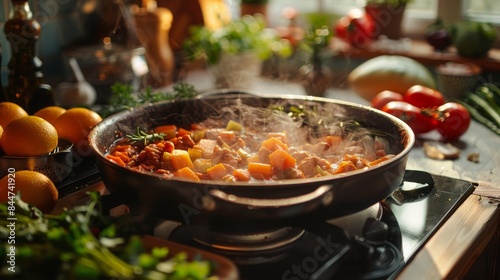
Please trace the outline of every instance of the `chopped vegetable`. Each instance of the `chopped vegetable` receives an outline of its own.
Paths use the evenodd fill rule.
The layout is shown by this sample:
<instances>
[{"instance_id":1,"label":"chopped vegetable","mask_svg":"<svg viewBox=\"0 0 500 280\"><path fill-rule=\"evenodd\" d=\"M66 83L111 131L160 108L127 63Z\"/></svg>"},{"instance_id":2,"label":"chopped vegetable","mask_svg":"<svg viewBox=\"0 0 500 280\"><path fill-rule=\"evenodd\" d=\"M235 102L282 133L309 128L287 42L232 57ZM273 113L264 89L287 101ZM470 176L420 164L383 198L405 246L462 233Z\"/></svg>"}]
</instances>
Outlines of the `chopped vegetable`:
<instances>
[{"instance_id":1,"label":"chopped vegetable","mask_svg":"<svg viewBox=\"0 0 500 280\"><path fill-rule=\"evenodd\" d=\"M296 159L294 158L287 152L285 150L277 149L269 155L270 162L271 166L272 166L279 169L280 170L284 170L295 167L296 161Z\"/></svg>"},{"instance_id":2,"label":"chopped vegetable","mask_svg":"<svg viewBox=\"0 0 500 280\"><path fill-rule=\"evenodd\" d=\"M264 147L270 151L275 151L276 149L280 149L287 150L288 148L289 147L285 144L279 139L275 137L272 137L262 142L262 147Z\"/></svg>"},{"instance_id":3,"label":"chopped vegetable","mask_svg":"<svg viewBox=\"0 0 500 280\"><path fill-rule=\"evenodd\" d=\"M227 123L226 130L233 131L241 131L243 128L243 126L239 123L235 121L231 120Z\"/></svg>"},{"instance_id":4,"label":"chopped vegetable","mask_svg":"<svg viewBox=\"0 0 500 280\"><path fill-rule=\"evenodd\" d=\"M234 169L233 171L233 175L237 181L249 181L251 177L249 171L244 169Z\"/></svg>"},{"instance_id":5,"label":"chopped vegetable","mask_svg":"<svg viewBox=\"0 0 500 280\"><path fill-rule=\"evenodd\" d=\"M270 179L273 174L272 170L272 166L269 164L254 162L249 162L248 165L248 170L252 177L263 180L264 179Z\"/></svg>"},{"instance_id":6,"label":"chopped vegetable","mask_svg":"<svg viewBox=\"0 0 500 280\"><path fill-rule=\"evenodd\" d=\"M206 172L210 177L212 179L216 180L220 180L229 173L228 172L228 171L224 165L225 164L219 163L207 169Z\"/></svg>"},{"instance_id":7,"label":"chopped vegetable","mask_svg":"<svg viewBox=\"0 0 500 280\"><path fill-rule=\"evenodd\" d=\"M391 158L392 153L388 150L396 147L389 147L383 131L373 130L367 131L360 123L349 121L336 121L330 125L337 126L342 130L318 127L329 124L322 120L322 115L312 109L301 106L290 106L289 108L277 107L271 109L271 114L283 114L282 118L289 118L292 122L299 121L303 118L318 124L311 132L307 126L308 140L296 139L296 135L290 135L286 129L275 131L266 129L262 132L254 128L250 129L232 120L227 120L226 125L214 126L214 120L189 125L190 130L173 125L162 125L149 134L138 128L136 135L127 137L116 143L117 149L111 148L107 159L127 168L158 174L169 179L176 177L195 180L246 181L297 179L331 175L372 166ZM163 136L166 131L175 137L167 139ZM341 156L352 164L338 162ZM364 134L363 140L358 142L360 132ZM203 138L195 140L196 134ZM346 157L346 153L352 153L352 156Z\"/></svg>"},{"instance_id":8,"label":"chopped vegetable","mask_svg":"<svg viewBox=\"0 0 500 280\"><path fill-rule=\"evenodd\" d=\"M176 149L172 152L171 157L171 162L174 169L177 170L187 167L193 169L194 167L188 152L184 150Z\"/></svg>"},{"instance_id":9,"label":"chopped vegetable","mask_svg":"<svg viewBox=\"0 0 500 280\"><path fill-rule=\"evenodd\" d=\"M173 125L160 125L162 126L155 127L153 131L156 133L160 133L164 134L164 138L167 139L171 139L177 136L177 126Z\"/></svg>"},{"instance_id":10,"label":"chopped vegetable","mask_svg":"<svg viewBox=\"0 0 500 280\"><path fill-rule=\"evenodd\" d=\"M184 167L174 172L174 176L181 178L189 179L195 181L200 181L200 179L193 170L193 169L188 167Z\"/></svg>"}]
</instances>

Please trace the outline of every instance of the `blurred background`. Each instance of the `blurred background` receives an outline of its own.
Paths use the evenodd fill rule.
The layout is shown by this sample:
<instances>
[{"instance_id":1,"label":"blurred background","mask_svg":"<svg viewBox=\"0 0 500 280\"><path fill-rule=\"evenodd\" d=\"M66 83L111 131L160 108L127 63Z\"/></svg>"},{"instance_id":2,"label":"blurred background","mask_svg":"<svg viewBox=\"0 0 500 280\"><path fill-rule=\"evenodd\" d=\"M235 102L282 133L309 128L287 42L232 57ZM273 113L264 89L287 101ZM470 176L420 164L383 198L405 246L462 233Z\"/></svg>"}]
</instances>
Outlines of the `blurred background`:
<instances>
[{"instance_id":1,"label":"blurred background","mask_svg":"<svg viewBox=\"0 0 500 280\"><path fill-rule=\"evenodd\" d=\"M151 1L111 0L53 0L49 1L29 0L34 17L40 22L42 33L36 46L38 57L43 61L43 72L47 82L54 86L60 83L75 78L68 64L68 57L74 57L78 60L87 80L97 88L102 87L104 91L114 80L132 83L141 83L133 79L148 72L147 64L144 58L145 51L136 35L135 28L131 23L130 9L131 5L144 6ZM426 29L439 18L446 24L462 21L471 20L492 24L498 31L500 24L500 0L414 0L408 2L401 27L402 38L412 40L424 40ZM241 0L190 0L178 1L158 0L156 4L160 7L167 7L173 14L169 43L179 69L181 44L187 35L187 27L194 25L217 25L222 9L231 20L241 17ZM367 1L335 0L263 0L251 2L261 2L266 4L266 18L268 26L272 28L288 27L292 19L283 12L287 8L294 8L299 14L302 21L309 19L306 15L320 15L330 22L332 29L335 22L354 8L363 8ZM3 48L3 58L1 66L2 85L6 85L7 65L10 54L8 43L3 32L0 36L0 43ZM344 57L331 61L335 70L335 63L343 72L347 72L360 63L354 56L346 67ZM0 0L0 25L2 29L12 7L10 0ZM497 71L486 69L483 74L498 80ZM497 36L494 47L499 47L500 36ZM108 38L110 44L104 47L103 38ZM404 49L404 41L399 41ZM336 83L342 86L342 81Z\"/></svg>"}]
</instances>

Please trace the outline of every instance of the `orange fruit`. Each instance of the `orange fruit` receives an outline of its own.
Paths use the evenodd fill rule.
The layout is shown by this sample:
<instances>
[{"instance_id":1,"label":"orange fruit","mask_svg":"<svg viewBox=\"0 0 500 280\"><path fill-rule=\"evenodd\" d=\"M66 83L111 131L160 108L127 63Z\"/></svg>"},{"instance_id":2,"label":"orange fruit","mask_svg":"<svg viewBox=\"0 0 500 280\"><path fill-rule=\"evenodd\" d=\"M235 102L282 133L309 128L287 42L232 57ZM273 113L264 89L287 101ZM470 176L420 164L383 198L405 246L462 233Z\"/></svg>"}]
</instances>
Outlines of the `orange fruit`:
<instances>
[{"instance_id":1,"label":"orange fruit","mask_svg":"<svg viewBox=\"0 0 500 280\"><path fill-rule=\"evenodd\" d=\"M0 124L0 139L2 138L3 130L3 128ZM1 142L0 140L0 150L2 149Z\"/></svg>"},{"instance_id":2,"label":"orange fruit","mask_svg":"<svg viewBox=\"0 0 500 280\"><path fill-rule=\"evenodd\" d=\"M58 191L53 182L45 175L36 171L26 170L22 170L14 173L14 176L6 175L0 181L0 202L5 202L9 200L9 192L20 195L21 200L39 209L44 213L50 213L54 208L58 199ZM11 182L8 182L9 178L11 178ZM12 182L12 178L16 180Z\"/></svg>"},{"instance_id":3,"label":"orange fruit","mask_svg":"<svg viewBox=\"0 0 500 280\"><path fill-rule=\"evenodd\" d=\"M41 118L36 116L26 116L12 121L5 128L0 142L5 155L23 157L40 156L45 155L53 151L58 146L58 135L56 130L53 125Z\"/></svg>"},{"instance_id":4,"label":"orange fruit","mask_svg":"<svg viewBox=\"0 0 500 280\"><path fill-rule=\"evenodd\" d=\"M28 113L20 106L14 103L10 102L1 102L0 105L0 126L1 126L5 129L10 122L21 117L28 116Z\"/></svg>"},{"instance_id":5,"label":"orange fruit","mask_svg":"<svg viewBox=\"0 0 500 280\"><path fill-rule=\"evenodd\" d=\"M89 109L77 107L71 108L57 118L54 125L60 138L65 139L73 143L73 149L79 154L85 156L90 154L89 148L88 137L89 132L102 120L101 116L95 112Z\"/></svg>"},{"instance_id":6,"label":"orange fruit","mask_svg":"<svg viewBox=\"0 0 500 280\"><path fill-rule=\"evenodd\" d=\"M44 119L53 125L54 125L56 119L62 114L66 111L66 109L58 106L49 106L41 109L34 113L33 115L36 116L40 117Z\"/></svg>"}]
</instances>

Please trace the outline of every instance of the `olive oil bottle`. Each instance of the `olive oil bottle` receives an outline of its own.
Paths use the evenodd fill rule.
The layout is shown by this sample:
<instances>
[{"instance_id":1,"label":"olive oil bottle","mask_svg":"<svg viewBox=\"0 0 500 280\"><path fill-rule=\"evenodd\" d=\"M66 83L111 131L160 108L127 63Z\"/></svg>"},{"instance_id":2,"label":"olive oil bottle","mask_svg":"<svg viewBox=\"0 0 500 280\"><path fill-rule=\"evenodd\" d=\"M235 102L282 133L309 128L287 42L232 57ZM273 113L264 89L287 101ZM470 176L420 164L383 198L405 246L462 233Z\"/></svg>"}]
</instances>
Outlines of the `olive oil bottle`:
<instances>
[{"instance_id":1,"label":"olive oil bottle","mask_svg":"<svg viewBox=\"0 0 500 280\"><path fill-rule=\"evenodd\" d=\"M27 0L11 0L12 8L10 15L4 26L4 31L7 39L10 45L11 53L11 57L7 66L9 70L8 77L8 85L6 91L6 96L8 101L16 103L25 109L28 113L32 114L41 108L55 104L54 95L50 86L45 84L42 71L42 62L36 55L35 45L39 38L41 27L39 23L34 17Z\"/></svg>"}]
</instances>

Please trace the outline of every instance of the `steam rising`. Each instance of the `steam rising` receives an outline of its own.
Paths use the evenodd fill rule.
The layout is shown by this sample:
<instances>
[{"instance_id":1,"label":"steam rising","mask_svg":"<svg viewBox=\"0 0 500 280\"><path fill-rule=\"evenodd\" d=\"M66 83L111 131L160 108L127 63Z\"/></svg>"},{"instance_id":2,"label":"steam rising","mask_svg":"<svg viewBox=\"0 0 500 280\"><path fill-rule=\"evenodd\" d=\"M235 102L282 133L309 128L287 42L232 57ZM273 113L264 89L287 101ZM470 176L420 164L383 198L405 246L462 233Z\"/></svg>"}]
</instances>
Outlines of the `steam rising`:
<instances>
[{"instance_id":1,"label":"steam rising","mask_svg":"<svg viewBox=\"0 0 500 280\"><path fill-rule=\"evenodd\" d=\"M247 143L253 151L262 141L268 138L268 134L282 132L286 134L289 146L321 156L341 157L345 154L352 154L361 155L370 161L379 158L376 151L382 149L388 153L392 152L389 142L390 134L357 122L367 116L349 116L344 107L331 103L309 102L305 100L279 100L270 107L258 107L245 104L240 99L236 99L232 105L218 107L216 111L221 113L210 117L201 123L204 126L222 128L231 120L239 122L244 128L244 134L250 135L256 144ZM320 138L326 136L338 136L342 138L342 142L330 147L321 144Z\"/></svg>"}]
</instances>

